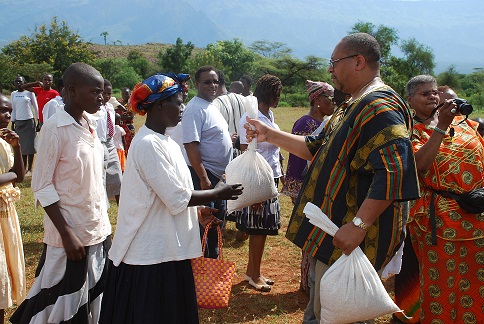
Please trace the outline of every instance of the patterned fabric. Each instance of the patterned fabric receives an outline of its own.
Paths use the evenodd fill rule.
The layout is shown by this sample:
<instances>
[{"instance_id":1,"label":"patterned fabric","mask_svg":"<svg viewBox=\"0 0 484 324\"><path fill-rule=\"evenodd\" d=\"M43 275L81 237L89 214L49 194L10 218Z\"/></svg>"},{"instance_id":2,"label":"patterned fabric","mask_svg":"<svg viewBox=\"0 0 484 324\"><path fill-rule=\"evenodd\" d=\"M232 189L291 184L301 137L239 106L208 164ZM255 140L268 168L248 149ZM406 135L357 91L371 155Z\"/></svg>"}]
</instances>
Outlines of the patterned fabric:
<instances>
[{"instance_id":1,"label":"patterned fabric","mask_svg":"<svg viewBox=\"0 0 484 324\"><path fill-rule=\"evenodd\" d=\"M455 138L445 135L434 162L428 171L419 175L422 192L422 197L413 203L410 213L409 227L414 247L420 266L420 285L421 323L476 323L484 318L484 245L484 214L472 214L460 208L454 200L437 195L434 198L437 245L431 245L431 221L429 214L433 192L428 188L451 191L461 193L484 187L484 139L476 134L478 124L472 121L461 122L463 117L454 117ZM413 148L416 152L427 142L432 132L426 125L419 123L414 126Z\"/></svg>"},{"instance_id":2,"label":"patterned fabric","mask_svg":"<svg viewBox=\"0 0 484 324\"><path fill-rule=\"evenodd\" d=\"M406 217L407 200L416 199L419 193L414 157L411 150L410 138L412 122L409 110L403 101L390 87L384 86L372 89L349 105L345 103L338 108L320 135L306 137L307 144L314 157L292 214L286 235L288 239L308 252L323 263L330 265L341 256L341 250L335 248L332 242L332 237L310 223L302 211L307 202L315 203L339 227L353 219L359 207L366 198L381 200L394 200L395 202L386 209L369 229L361 247L377 271L389 262L403 240L402 230Z\"/></svg>"},{"instance_id":3,"label":"patterned fabric","mask_svg":"<svg viewBox=\"0 0 484 324\"><path fill-rule=\"evenodd\" d=\"M298 196L304 178L302 174L307 165L307 161L296 156L297 155L289 154L289 156L286 173L284 185L282 189L282 193L294 199ZM292 130L292 134L301 135L308 135L313 133L319 126L322 123L308 115L304 115L294 123Z\"/></svg>"},{"instance_id":4,"label":"patterned fabric","mask_svg":"<svg viewBox=\"0 0 484 324\"><path fill-rule=\"evenodd\" d=\"M135 128L133 124L133 120L120 120L120 121L119 125L122 127L126 134L124 135L125 143L124 152L125 150L125 155L127 156L130 145L135 134ZM122 105L127 109L125 110L121 109L119 106L115 107L115 111L122 116L127 116L131 117L133 113L134 112L132 112L128 110L129 106L129 103L124 104L126 105ZM121 100L120 103L122 104Z\"/></svg>"},{"instance_id":5,"label":"patterned fabric","mask_svg":"<svg viewBox=\"0 0 484 324\"><path fill-rule=\"evenodd\" d=\"M26 282L25 273L24 254L21 235L21 231L17 214L14 202L19 200L21 191L10 183L0 186L0 309L5 309L12 306L15 301L18 305L26 298ZM11 169L14 163L14 156L10 145L2 139L0 139L0 174L5 174Z\"/></svg>"},{"instance_id":6,"label":"patterned fabric","mask_svg":"<svg viewBox=\"0 0 484 324\"><path fill-rule=\"evenodd\" d=\"M35 280L25 300L17 309L10 319L11 323L29 323L33 324L56 323L98 323L107 269L107 256L111 241L109 235L104 242L91 246L85 246L86 256L78 261L72 261L68 259L63 247L55 247L45 244L35 275Z\"/></svg>"},{"instance_id":7,"label":"patterned fabric","mask_svg":"<svg viewBox=\"0 0 484 324\"><path fill-rule=\"evenodd\" d=\"M305 83L308 94L308 97L310 102L320 95L323 94L330 96L334 96L334 88L329 84L325 82L317 82L309 80L306 80L306 83Z\"/></svg>"},{"instance_id":8,"label":"patterned fabric","mask_svg":"<svg viewBox=\"0 0 484 324\"><path fill-rule=\"evenodd\" d=\"M140 115L146 114L146 108L150 106L154 101L165 98L183 90L186 82L189 80L190 76L187 74L180 74L176 75L170 72L166 74L160 74L154 75L135 85L130 100L130 110Z\"/></svg>"}]
</instances>

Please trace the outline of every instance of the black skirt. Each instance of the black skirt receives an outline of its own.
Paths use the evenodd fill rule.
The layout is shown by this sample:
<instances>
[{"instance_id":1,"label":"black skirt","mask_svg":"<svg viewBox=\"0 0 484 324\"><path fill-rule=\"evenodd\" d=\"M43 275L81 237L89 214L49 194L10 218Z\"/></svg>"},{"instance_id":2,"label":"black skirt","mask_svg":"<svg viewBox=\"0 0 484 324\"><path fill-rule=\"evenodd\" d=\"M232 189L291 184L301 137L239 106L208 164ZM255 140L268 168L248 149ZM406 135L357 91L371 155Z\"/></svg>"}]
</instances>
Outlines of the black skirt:
<instances>
[{"instance_id":1,"label":"black skirt","mask_svg":"<svg viewBox=\"0 0 484 324\"><path fill-rule=\"evenodd\" d=\"M151 265L129 265L122 263L116 268L110 259L107 280L103 298L99 323L199 323L197 302L193 275L190 260L174 261Z\"/></svg>"}]
</instances>

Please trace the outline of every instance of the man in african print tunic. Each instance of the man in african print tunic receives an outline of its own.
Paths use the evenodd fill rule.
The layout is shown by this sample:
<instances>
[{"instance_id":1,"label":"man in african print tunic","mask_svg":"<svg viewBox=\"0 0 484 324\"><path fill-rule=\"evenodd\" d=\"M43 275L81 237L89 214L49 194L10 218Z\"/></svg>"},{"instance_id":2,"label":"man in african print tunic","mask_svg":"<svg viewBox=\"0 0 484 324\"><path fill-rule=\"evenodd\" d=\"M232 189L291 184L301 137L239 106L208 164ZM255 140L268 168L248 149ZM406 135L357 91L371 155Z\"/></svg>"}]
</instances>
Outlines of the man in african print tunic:
<instances>
[{"instance_id":1,"label":"man in african print tunic","mask_svg":"<svg viewBox=\"0 0 484 324\"><path fill-rule=\"evenodd\" d=\"M315 313L318 320L320 314L319 283L323 274L343 253L350 254L357 246L361 247L378 272L392 259L404 238L403 228L408 214L408 201L419 197L419 189L415 164L410 139L412 125L410 111L400 96L382 82L379 71L380 50L377 42L370 34L358 33L344 37L334 49L329 68L335 88L351 95L350 99L339 107L320 135L304 137L265 129L258 122L250 121L257 129L247 133L249 139L256 135L258 142L265 140L307 160L312 161L291 217L286 237L298 246L307 251L317 259L315 281ZM315 204L340 228L333 238L309 223L302 210L308 202Z\"/></svg>"}]
</instances>

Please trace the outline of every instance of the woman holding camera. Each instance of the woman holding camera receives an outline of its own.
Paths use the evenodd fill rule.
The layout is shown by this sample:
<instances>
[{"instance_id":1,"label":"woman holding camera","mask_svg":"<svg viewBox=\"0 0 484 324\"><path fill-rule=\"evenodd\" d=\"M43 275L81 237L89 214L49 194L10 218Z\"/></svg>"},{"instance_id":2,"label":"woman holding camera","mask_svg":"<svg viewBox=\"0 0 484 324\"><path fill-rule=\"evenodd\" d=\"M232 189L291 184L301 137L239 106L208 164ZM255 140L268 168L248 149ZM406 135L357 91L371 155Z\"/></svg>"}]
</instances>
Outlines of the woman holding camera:
<instances>
[{"instance_id":1,"label":"woman holding camera","mask_svg":"<svg viewBox=\"0 0 484 324\"><path fill-rule=\"evenodd\" d=\"M463 107L453 99L447 99L439 104L439 94L435 78L428 75L420 75L410 79L405 88L409 105L414 111L413 145L421 190L421 198L411 204L410 218L407 224L419 265L421 323L476 323L484 318L484 242L484 213L476 214L465 210L452 198L448 198L448 193L460 194L484 187L484 139L477 135L477 123L467 119L458 112Z\"/></svg>"}]
</instances>

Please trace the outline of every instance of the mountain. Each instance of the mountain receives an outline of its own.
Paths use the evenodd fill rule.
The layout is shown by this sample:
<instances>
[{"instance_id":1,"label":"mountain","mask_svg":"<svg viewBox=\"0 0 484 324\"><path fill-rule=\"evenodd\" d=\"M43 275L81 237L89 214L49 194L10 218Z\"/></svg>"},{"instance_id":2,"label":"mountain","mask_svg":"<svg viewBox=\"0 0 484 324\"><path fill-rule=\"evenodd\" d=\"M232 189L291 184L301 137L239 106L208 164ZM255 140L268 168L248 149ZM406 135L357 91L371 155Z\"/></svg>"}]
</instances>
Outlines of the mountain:
<instances>
[{"instance_id":1,"label":"mountain","mask_svg":"<svg viewBox=\"0 0 484 324\"><path fill-rule=\"evenodd\" d=\"M293 50L293 54L301 58L310 55L329 58L335 45L351 28L357 21L370 22L377 26L381 24L396 29L400 38L406 40L414 38L434 51L437 74L454 64L458 72L467 73L472 72L473 68L483 68L484 39L484 2L480 0L415 0L411 1L383 0L339 0L333 2L318 0L233 0L229 1L209 0L53 0L40 2L32 0L0 0L0 47L23 35L30 35L35 26L43 23L49 25L53 16L66 21L69 27L76 31L88 42L104 43L101 33L108 32L107 41L111 43L120 41L124 44L142 44L150 42L174 44L178 36L185 42L191 41L198 47L203 47L218 40L230 40L238 38L248 45L257 40L265 40L284 43ZM391 51L398 57L398 47Z\"/></svg>"}]
</instances>

